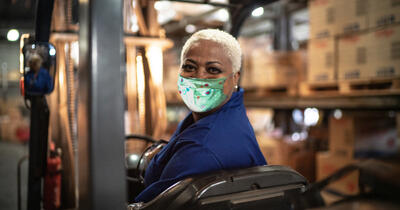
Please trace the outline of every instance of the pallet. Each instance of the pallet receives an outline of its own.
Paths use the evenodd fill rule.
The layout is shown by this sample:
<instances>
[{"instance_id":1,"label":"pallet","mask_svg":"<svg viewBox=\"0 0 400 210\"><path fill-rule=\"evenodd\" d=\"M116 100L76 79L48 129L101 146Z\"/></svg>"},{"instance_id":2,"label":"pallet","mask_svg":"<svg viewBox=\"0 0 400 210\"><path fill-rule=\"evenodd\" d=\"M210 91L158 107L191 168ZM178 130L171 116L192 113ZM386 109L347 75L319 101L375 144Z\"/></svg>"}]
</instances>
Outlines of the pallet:
<instances>
[{"instance_id":1,"label":"pallet","mask_svg":"<svg viewBox=\"0 0 400 210\"><path fill-rule=\"evenodd\" d=\"M377 79L371 80L373 79L369 80L360 80L342 81L338 81L339 85L340 93L344 95L400 95L400 79Z\"/></svg>"},{"instance_id":2,"label":"pallet","mask_svg":"<svg viewBox=\"0 0 400 210\"><path fill-rule=\"evenodd\" d=\"M252 88L245 88L245 93L247 96L254 97L259 97L278 96L296 96L298 95L298 91L297 84L293 84L295 85L280 85L264 87Z\"/></svg>"},{"instance_id":3,"label":"pallet","mask_svg":"<svg viewBox=\"0 0 400 210\"><path fill-rule=\"evenodd\" d=\"M299 92L300 96L327 96L338 95L339 93L339 86L337 82L335 81L329 81L325 82L312 82L314 83L304 82L300 83L299 88Z\"/></svg>"},{"instance_id":4,"label":"pallet","mask_svg":"<svg viewBox=\"0 0 400 210\"><path fill-rule=\"evenodd\" d=\"M327 82L309 83L305 82L300 84L299 88L299 92L301 96L333 96L337 95L354 96L363 96L386 95L400 95L400 79L387 78L389 79L379 79L357 80L351 80L333 81Z\"/></svg>"}]
</instances>

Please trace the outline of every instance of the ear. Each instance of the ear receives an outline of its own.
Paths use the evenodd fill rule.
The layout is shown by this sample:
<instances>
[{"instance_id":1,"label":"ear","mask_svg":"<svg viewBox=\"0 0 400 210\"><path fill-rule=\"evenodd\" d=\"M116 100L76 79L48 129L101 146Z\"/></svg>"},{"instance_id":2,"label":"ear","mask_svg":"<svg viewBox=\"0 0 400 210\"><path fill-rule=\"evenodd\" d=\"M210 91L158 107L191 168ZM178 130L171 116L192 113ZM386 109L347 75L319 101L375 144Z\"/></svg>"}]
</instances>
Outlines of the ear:
<instances>
[{"instance_id":1,"label":"ear","mask_svg":"<svg viewBox=\"0 0 400 210\"><path fill-rule=\"evenodd\" d=\"M240 76L240 71L235 73L234 73L233 77L234 81L234 85L238 85L239 80Z\"/></svg>"}]
</instances>

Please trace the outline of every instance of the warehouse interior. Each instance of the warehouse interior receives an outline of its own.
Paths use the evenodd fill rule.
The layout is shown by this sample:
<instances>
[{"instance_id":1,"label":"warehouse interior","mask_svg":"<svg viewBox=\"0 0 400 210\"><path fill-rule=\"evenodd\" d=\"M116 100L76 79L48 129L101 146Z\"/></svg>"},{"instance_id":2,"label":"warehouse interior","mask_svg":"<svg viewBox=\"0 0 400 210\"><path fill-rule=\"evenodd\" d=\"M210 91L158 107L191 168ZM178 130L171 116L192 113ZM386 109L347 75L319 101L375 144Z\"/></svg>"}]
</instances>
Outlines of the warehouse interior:
<instances>
[{"instance_id":1,"label":"warehouse interior","mask_svg":"<svg viewBox=\"0 0 400 210\"><path fill-rule=\"evenodd\" d=\"M60 158L57 173L59 180L58 191L54 198L43 191L41 196L43 209L105 209L90 203L106 198L121 195L112 191L97 194L97 184L117 179L100 180L97 157L103 156L118 157L123 170L114 173L124 175L122 194L123 206L133 203L140 187L128 179L135 176L146 150L157 140L169 140L190 111L180 96L177 85L181 64L181 50L187 39L197 31L210 28L227 31L237 39L243 52L239 86L244 89L244 105L260 149L268 165L287 166L306 178L311 187L325 186L320 192L326 206L314 209L398 209L400 204L389 196L387 200L346 206L346 202L369 191L362 183L379 188L387 193L399 192L400 183L396 178L400 170L400 0L270 0L266 1L248 0L127 0L113 1L121 18L120 45L113 45L121 54L120 65L108 70L117 80L100 77L97 85L96 75L83 67L94 70L91 62L101 62L109 57L88 58L101 50L84 54L101 40L106 47L108 39L95 35L102 32L112 40L115 32L107 29L98 30L89 27L101 26L107 17L100 18L96 16L114 15L105 0L96 3L92 0L53 0L48 42L54 47L54 60L51 64L54 90L45 95L49 113L45 157L47 161L55 157ZM2 95L0 99L0 200L0 209L28 209L28 182L32 135L36 135L32 121L32 110L25 96L21 94L21 86L28 67L24 57L24 45L31 42L39 23L37 13L41 0L6 0L0 6L0 85ZM111 127L116 123L124 131L104 145L96 147L96 137L101 137L104 132L110 135L116 132ZM116 104L121 110L98 106L99 118L90 114L95 103ZM365 173L375 174L379 182L363 178ZM99 97L111 91L115 97L109 100ZM111 152L123 148L118 154L104 155L108 146ZM47 196L53 199L52 207L45 206ZM250 209L275 209L264 206ZM106 120L110 122L97 123L95 119ZM112 162L105 166L115 169ZM47 178L43 175L43 190ZM116 144L121 144L117 149L110 148ZM335 173L344 168L343 175ZM135 206L129 209L147 209ZM114 103L116 97L123 100ZM93 182L84 182L93 178Z\"/></svg>"}]
</instances>

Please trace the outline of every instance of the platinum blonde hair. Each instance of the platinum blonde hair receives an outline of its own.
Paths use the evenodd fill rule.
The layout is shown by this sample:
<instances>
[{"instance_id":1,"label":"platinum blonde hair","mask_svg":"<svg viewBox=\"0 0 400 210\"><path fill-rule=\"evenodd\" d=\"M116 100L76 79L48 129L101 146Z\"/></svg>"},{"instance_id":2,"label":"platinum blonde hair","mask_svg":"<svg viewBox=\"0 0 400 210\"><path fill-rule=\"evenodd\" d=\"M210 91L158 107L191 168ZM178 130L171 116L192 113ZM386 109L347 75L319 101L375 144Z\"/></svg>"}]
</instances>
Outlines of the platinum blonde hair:
<instances>
[{"instance_id":1,"label":"platinum blonde hair","mask_svg":"<svg viewBox=\"0 0 400 210\"><path fill-rule=\"evenodd\" d=\"M233 72L235 73L240 71L241 63L241 58L242 54L240 46L237 40L233 36L226 32L216 29L204 29L195 33L187 40L182 49L181 54L181 63L183 63L184 56L193 44L201 40L209 40L217 43L221 45L224 49L232 64Z\"/></svg>"}]
</instances>

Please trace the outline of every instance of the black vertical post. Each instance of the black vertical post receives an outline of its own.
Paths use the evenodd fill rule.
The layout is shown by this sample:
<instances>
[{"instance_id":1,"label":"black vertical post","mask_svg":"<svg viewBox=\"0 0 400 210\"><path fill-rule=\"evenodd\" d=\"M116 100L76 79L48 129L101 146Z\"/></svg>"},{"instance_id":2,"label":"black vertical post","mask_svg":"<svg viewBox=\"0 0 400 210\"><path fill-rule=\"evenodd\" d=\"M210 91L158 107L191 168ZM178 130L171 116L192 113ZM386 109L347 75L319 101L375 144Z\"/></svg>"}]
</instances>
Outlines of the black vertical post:
<instances>
[{"instance_id":1,"label":"black vertical post","mask_svg":"<svg viewBox=\"0 0 400 210\"><path fill-rule=\"evenodd\" d=\"M126 188L124 160L124 132L123 121L124 117L123 76L123 66L122 23L122 0L80 0L79 21L80 28L79 33L79 73L78 106L78 163L79 209L89 210L94 209L98 210L125 209Z\"/></svg>"},{"instance_id":2,"label":"black vertical post","mask_svg":"<svg viewBox=\"0 0 400 210\"><path fill-rule=\"evenodd\" d=\"M35 29L36 36L35 37L36 41L41 42L48 42L49 40L50 34L50 30L52 13L54 5L54 0L38 0L37 7Z\"/></svg>"},{"instance_id":3,"label":"black vertical post","mask_svg":"<svg viewBox=\"0 0 400 210\"><path fill-rule=\"evenodd\" d=\"M46 168L47 151L48 143L49 110L44 95L27 96L31 103L30 128L29 151L28 193L27 198L28 202L27 206L29 210L41 210L42 180L44 176ZM35 32L35 41L40 42L48 42L50 34L50 29L52 13L54 2L54 0L38 0L36 11Z\"/></svg>"},{"instance_id":4,"label":"black vertical post","mask_svg":"<svg viewBox=\"0 0 400 210\"><path fill-rule=\"evenodd\" d=\"M31 116L29 150L29 156L28 189L28 209L33 210L40 210L41 208L42 181L46 168L47 146L48 130L49 116L49 112L46 101L44 96L34 96L30 98L31 104Z\"/></svg>"}]
</instances>

